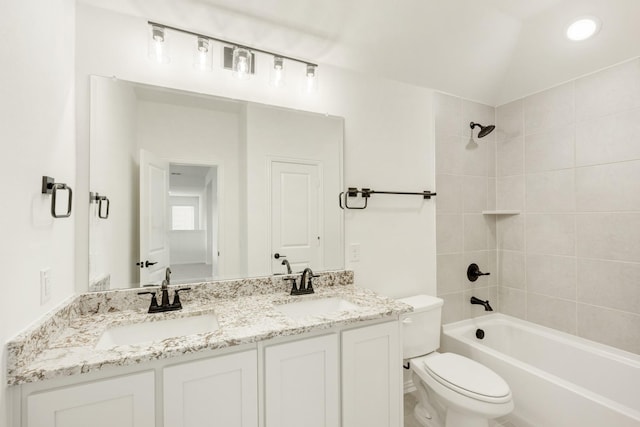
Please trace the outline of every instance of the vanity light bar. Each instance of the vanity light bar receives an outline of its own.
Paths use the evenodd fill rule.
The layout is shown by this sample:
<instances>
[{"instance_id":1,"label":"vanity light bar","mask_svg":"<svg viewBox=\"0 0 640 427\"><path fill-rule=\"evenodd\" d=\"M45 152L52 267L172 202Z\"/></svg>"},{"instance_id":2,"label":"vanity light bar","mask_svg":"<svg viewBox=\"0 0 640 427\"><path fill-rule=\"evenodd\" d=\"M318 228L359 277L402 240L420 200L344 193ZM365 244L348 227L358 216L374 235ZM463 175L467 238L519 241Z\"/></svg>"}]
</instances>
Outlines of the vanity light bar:
<instances>
[{"instance_id":1,"label":"vanity light bar","mask_svg":"<svg viewBox=\"0 0 640 427\"><path fill-rule=\"evenodd\" d=\"M318 64L273 52L262 49L256 48L232 41L211 36L163 24L151 21L147 21L151 27L166 30L170 30L194 36L200 39L208 39L239 49L245 49L251 52L257 52L270 55L274 57L280 58L300 63L305 65L307 70L310 68L315 70L318 66ZM161 40L155 39L161 42L164 42L164 32ZM309 75L308 70L305 75Z\"/></svg>"}]
</instances>

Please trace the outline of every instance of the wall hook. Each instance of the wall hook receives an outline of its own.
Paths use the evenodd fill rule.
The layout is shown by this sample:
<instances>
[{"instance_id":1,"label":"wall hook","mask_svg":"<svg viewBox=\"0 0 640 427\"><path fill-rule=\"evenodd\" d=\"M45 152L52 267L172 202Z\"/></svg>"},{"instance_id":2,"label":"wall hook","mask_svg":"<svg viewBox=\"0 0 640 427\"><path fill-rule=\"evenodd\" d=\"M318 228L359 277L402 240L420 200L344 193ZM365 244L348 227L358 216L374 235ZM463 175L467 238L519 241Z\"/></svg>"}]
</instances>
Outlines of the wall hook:
<instances>
[{"instance_id":1,"label":"wall hook","mask_svg":"<svg viewBox=\"0 0 640 427\"><path fill-rule=\"evenodd\" d=\"M46 176L42 176L42 188L41 190L42 194L52 194L51 203L51 213L52 217L57 218L65 218L70 217L72 208L72 199L73 193L71 188L64 183L56 183L54 178ZM59 190L63 190L68 191L68 200L67 209L66 213L60 215L56 213L56 205L57 193Z\"/></svg>"}]
</instances>

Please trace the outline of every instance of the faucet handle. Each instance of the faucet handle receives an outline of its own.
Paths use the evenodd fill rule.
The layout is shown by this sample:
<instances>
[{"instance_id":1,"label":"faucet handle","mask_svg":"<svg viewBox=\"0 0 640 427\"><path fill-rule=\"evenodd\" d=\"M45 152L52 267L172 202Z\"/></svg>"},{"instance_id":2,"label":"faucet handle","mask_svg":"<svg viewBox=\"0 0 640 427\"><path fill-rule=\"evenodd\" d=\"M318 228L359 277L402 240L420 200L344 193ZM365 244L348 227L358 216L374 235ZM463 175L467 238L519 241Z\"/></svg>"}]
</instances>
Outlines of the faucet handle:
<instances>
[{"instance_id":1,"label":"faucet handle","mask_svg":"<svg viewBox=\"0 0 640 427\"><path fill-rule=\"evenodd\" d=\"M294 277L290 277L292 278L286 278L283 280L290 281L292 284L291 295L294 295L298 290L297 283L297 279Z\"/></svg>"},{"instance_id":2,"label":"faucet handle","mask_svg":"<svg viewBox=\"0 0 640 427\"><path fill-rule=\"evenodd\" d=\"M152 295L151 302L149 307L149 311L150 313L152 309L158 308L158 305L156 293L155 291L145 291L143 292L138 292L138 295L143 295L150 294Z\"/></svg>"},{"instance_id":3,"label":"faucet handle","mask_svg":"<svg viewBox=\"0 0 640 427\"><path fill-rule=\"evenodd\" d=\"M172 304L172 306L180 306L181 308L181 302L179 296L179 292L184 291L188 291L192 289L190 288L179 288L181 289L176 289L174 292L174 298Z\"/></svg>"}]
</instances>

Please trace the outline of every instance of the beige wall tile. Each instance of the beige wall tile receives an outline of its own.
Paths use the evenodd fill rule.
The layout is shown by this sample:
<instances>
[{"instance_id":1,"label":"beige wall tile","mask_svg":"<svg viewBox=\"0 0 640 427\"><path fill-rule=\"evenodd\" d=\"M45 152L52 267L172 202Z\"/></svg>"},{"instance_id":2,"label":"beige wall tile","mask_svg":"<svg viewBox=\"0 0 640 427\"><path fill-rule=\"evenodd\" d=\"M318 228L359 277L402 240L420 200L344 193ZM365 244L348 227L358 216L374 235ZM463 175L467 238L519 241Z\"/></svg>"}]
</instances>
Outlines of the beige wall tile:
<instances>
[{"instance_id":1,"label":"beige wall tile","mask_svg":"<svg viewBox=\"0 0 640 427\"><path fill-rule=\"evenodd\" d=\"M436 174L452 174L459 175L463 173L463 162L464 138L457 136L436 136Z\"/></svg>"},{"instance_id":2,"label":"beige wall tile","mask_svg":"<svg viewBox=\"0 0 640 427\"><path fill-rule=\"evenodd\" d=\"M548 212L571 212L575 211L575 190L574 169L563 170L550 172L531 174L527 175L525 180L526 206L527 213Z\"/></svg>"},{"instance_id":3,"label":"beige wall tile","mask_svg":"<svg viewBox=\"0 0 640 427\"><path fill-rule=\"evenodd\" d=\"M640 144L636 143L637 137L640 133L640 109L635 109L576 124L576 165L581 166L601 164L623 161L640 159Z\"/></svg>"},{"instance_id":4,"label":"beige wall tile","mask_svg":"<svg viewBox=\"0 0 640 427\"><path fill-rule=\"evenodd\" d=\"M640 58L579 79L575 83L576 117L576 121L580 122L626 110L640 107Z\"/></svg>"},{"instance_id":5,"label":"beige wall tile","mask_svg":"<svg viewBox=\"0 0 640 427\"><path fill-rule=\"evenodd\" d=\"M465 288L465 283L467 280L464 254L460 253L455 254L445 254L437 255L437 291L438 295L459 292L463 291Z\"/></svg>"},{"instance_id":6,"label":"beige wall tile","mask_svg":"<svg viewBox=\"0 0 640 427\"><path fill-rule=\"evenodd\" d=\"M470 143L468 139L461 148L462 166L463 174L468 175L482 176L485 177L489 175L488 157L489 151L487 144L482 139L477 142Z\"/></svg>"},{"instance_id":7,"label":"beige wall tile","mask_svg":"<svg viewBox=\"0 0 640 427\"><path fill-rule=\"evenodd\" d=\"M575 301L569 301L531 293L527 294L527 320L546 326L566 332L576 334L576 315L577 305Z\"/></svg>"},{"instance_id":8,"label":"beige wall tile","mask_svg":"<svg viewBox=\"0 0 640 427\"><path fill-rule=\"evenodd\" d=\"M498 253L498 282L500 286L504 286L512 288L525 289L526 285L525 278L525 254L522 252L508 251L500 250Z\"/></svg>"},{"instance_id":9,"label":"beige wall tile","mask_svg":"<svg viewBox=\"0 0 640 427\"><path fill-rule=\"evenodd\" d=\"M470 251L487 250L487 237L488 229L486 221L489 221L481 214L464 214L464 251Z\"/></svg>"},{"instance_id":10,"label":"beige wall tile","mask_svg":"<svg viewBox=\"0 0 640 427\"><path fill-rule=\"evenodd\" d=\"M434 199L436 203L436 209L437 213L462 213L463 187L464 176L456 175L448 175L442 174L436 176L436 187L437 197Z\"/></svg>"},{"instance_id":11,"label":"beige wall tile","mask_svg":"<svg viewBox=\"0 0 640 427\"><path fill-rule=\"evenodd\" d=\"M462 215L436 215L436 245L437 254L450 253L458 253L463 252L464 220Z\"/></svg>"},{"instance_id":12,"label":"beige wall tile","mask_svg":"<svg viewBox=\"0 0 640 427\"><path fill-rule=\"evenodd\" d=\"M524 238L525 234L525 215L509 215L507 216L499 216L497 219L497 248L506 250L525 251L525 242Z\"/></svg>"},{"instance_id":13,"label":"beige wall tile","mask_svg":"<svg viewBox=\"0 0 640 427\"><path fill-rule=\"evenodd\" d=\"M577 251L579 257L625 261L640 262L640 213L604 213L600 214L585 214L577 215Z\"/></svg>"},{"instance_id":14,"label":"beige wall tile","mask_svg":"<svg viewBox=\"0 0 640 427\"><path fill-rule=\"evenodd\" d=\"M523 136L524 119L523 104L523 100L516 100L516 101L500 106L496 108L496 122L497 120L496 138L498 142L509 140Z\"/></svg>"},{"instance_id":15,"label":"beige wall tile","mask_svg":"<svg viewBox=\"0 0 640 427\"><path fill-rule=\"evenodd\" d=\"M503 141L497 144L497 176L501 177L505 176L518 175L524 174L524 138L521 136L516 138Z\"/></svg>"},{"instance_id":16,"label":"beige wall tile","mask_svg":"<svg viewBox=\"0 0 640 427\"><path fill-rule=\"evenodd\" d=\"M579 302L631 312L640 315L640 263L632 263L586 259L578 259L578 280L577 297Z\"/></svg>"},{"instance_id":17,"label":"beige wall tile","mask_svg":"<svg viewBox=\"0 0 640 427\"><path fill-rule=\"evenodd\" d=\"M553 255L564 255L568 256L575 255L575 215L571 214L527 214L525 231L526 249L528 253L533 253Z\"/></svg>"},{"instance_id":18,"label":"beige wall tile","mask_svg":"<svg viewBox=\"0 0 640 427\"><path fill-rule=\"evenodd\" d=\"M572 124L545 132L528 135L525 138L525 169L527 173L542 172L570 168L574 167L575 147L575 126Z\"/></svg>"},{"instance_id":19,"label":"beige wall tile","mask_svg":"<svg viewBox=\"0 0 640 427\"><path fill-rule=\"evenodd\" d=\"M498 288L499 312L522 319L526 319L526 291L500 286Z\"/></svg>"},{"instance_id":20,"label":"beige wall tile","mask_svg":"<svg viewBox=\"0 0 640 427\"><path fill-rule=\"evenodd\" d=\"M525 135L546 131L572 123L574 119L574 83L570 82L537 94L532 95L524 99L524 127Z\"/></svg>"},{"instance_id":21,"label":"beige wall tile","mask_svg":"<svg viewBox=\"0 0 640 427\"><path fill-rule=\"evenodd\" d=\"M576 257L563 257L534 254L529 254L526 258L526 288L528 292L561 298L575 300L577 279L576 278Z\"/></svg>"},{"instance_id":22,"label":"beige wall tile","mask_svg":"<svg viewBox=\"0 0 640 427\"><path fill-rule=\"evenodd\" d=\"M640 354L640 317L639 315L613 310L582 304L578 304L578 330L577 334L582 337L606 344L628 351Z\"/></svg>"},{"instance_id":23,"label":"beige wall tile","mask_svg":"<svg viewBox=\"0 0 640 427\"><path fill-rule=\"evenodd\" d=\"M463 213L480 213L487 208L487 193L488 189L487 182L488 178L477 176L465 176L463 179Z\"/></svg>"},{"instance_id":24,"label":"beige wall tile","mask_svg":"<svg viewBox=\"0 0 640 427\"><path fill-rule=\"evenodd\" d=\"M576 190L577 210L583 212L640 211L640 160L634 161L586 167L576 169Z\"/></svg>"},{"instance_id":25,"label":"beige wall tile","mask_svg":"<svg viewBox=\"0 0 640 427\"><path fill-rule=\"evenodd\" d=\"M497 209L519 210L523 210L525 205L525 191L524 176L520 175L516 176L501 177L497 178L496 203Z\"/></svg>"}]
</instances>

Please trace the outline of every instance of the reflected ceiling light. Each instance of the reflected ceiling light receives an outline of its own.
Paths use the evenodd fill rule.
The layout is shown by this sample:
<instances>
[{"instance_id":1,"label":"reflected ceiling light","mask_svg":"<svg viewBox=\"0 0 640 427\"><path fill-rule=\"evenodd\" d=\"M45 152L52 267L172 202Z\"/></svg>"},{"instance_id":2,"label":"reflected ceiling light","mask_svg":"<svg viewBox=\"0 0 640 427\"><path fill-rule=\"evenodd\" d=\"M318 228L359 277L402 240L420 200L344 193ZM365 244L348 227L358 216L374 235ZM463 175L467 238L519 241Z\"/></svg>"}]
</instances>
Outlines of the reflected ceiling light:
<instances>
[{"instance_id":1,"label":"reflected ceiling light","mask_svg":"<svg viewBox=\"0 0 640 427\"><path fill-rule=\"evenodd\" d=\"M148 54L150 58L157 62L166 64L170 62L169 51L169 46L165 27L154 25L150 25L149 35Z\"/></svg>"},{"instance_id":2,"label":"reflected ceiling light","mask_svg":"<svg viewBox=\"0 0 640 427\"><path fill-rule=\"evenodd\" d=\"M312 64L306 64L306 92L311 93L316 92L318 88L318 74L317 66Z\"/></svg>"},{"instance_id":3,"label":"reflected ceiling light","mask_svg":"<svg viewBox=\"0 0 640 427\"><path fill-rule=\"evenodd\" d=\"M593 36L600 30L601 24L600 20L598 18L591 16L577 18L574 22L570 24L566 31L567 38L573 41L580 41L585 40Z\"/></svg>"},{"instance_id":4,"label":"reflected ceiling light","mask_svg":"<svg viewBox=\"0 0 640 427\"><path fill-rule=\"evenodd\" d=\"M245 48L236 46L233 50L232 70L234 77L235 77L241 80L246 80L250 78L252 67L252 55L251 51Z\"/></svg>"},{"instance_id":5,"label":"reflected ceiling light","mask_svg":"<svg viewBox=\"0 0 640 427\"><path fill-rule=\"evenodd\" d=\"M284 58L278 56L274 56L273 60L273 64L270 70L270 84L275 87L283 87L285 84L285 79Z\"/></svg>"},{"instance_id":6,"label":"reflected ceiling light","mask_svg":"<svg viewBox=\"0 0 640 427\"><path fill-rule=\"evenodd\" d=\"M199 70L208 71L212 70L212 60L211 41L204 37L198 36L196 43L196 49L194 55L194 67Z\"/></svg>"}]
</instances>

